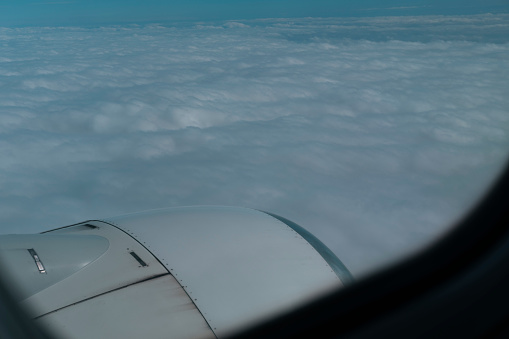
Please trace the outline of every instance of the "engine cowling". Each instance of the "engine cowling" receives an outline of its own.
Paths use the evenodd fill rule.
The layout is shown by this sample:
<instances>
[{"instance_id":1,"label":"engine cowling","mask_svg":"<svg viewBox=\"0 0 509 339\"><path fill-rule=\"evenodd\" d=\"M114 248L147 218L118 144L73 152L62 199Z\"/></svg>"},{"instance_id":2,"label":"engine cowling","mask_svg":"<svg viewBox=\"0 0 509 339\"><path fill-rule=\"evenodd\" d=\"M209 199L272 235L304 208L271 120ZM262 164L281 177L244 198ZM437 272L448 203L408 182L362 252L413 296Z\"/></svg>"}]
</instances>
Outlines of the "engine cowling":
<instances>
[{"instance_id":1,"label":"engine cowling","mask_svg":"<svg viewBox=\"0 0 509 339\"><path fill-rule=\"evenodd\" d=\"M154 210L100 220L91 220L34 235L0 235L0 262L17 288L17 298L35 320L65 338L169 338L206 338L223 337L303 304L321 295L345 285L352 279L350 273L330 250L306 230L288 220L272 214L246 208L232 207L200 206Z\"/></svg>"}]
</instances>

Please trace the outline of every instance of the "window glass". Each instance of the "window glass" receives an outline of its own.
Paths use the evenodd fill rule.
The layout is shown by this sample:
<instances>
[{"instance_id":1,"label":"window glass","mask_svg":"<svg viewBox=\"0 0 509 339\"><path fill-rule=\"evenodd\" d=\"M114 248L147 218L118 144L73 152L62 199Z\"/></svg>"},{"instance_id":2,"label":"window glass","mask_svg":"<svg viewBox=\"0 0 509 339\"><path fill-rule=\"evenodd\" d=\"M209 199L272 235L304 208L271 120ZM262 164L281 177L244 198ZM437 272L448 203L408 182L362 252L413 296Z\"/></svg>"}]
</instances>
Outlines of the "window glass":
<instances>
[{"instance_id":1,"label":"window glass","mask_svg":"<svg viewBox=\"0 0 509 339\"><path fill-rule=\"evenodd\" d=\"M298 223L326 244L356 277L421 248L443 234L479 199L504 165L509 147L509 7L505 1L348 1L153 1L25 1L0 5L0 196L1 233L31 233L86 220L155 208L188 205L238 205L275 213Z\"/></svg>"}]
</instances>

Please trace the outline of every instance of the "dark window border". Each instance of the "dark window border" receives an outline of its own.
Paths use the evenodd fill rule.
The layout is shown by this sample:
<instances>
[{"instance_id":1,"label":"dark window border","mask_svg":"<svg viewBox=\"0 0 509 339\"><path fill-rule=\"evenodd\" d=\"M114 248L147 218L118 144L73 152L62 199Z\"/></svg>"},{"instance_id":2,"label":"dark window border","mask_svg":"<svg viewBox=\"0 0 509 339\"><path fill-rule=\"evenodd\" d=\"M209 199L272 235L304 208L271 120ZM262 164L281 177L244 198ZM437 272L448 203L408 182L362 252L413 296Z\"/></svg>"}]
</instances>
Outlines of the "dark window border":
<instances>
[{"instance_id":1,"label":"dark window border","mask_svg":"<svg viewBox=\"0 0 509 339\"><path fill-rule=\"evenodd\" d=\"M420 338L448 338L509 337L509 166L504 171L485 196L450 233L421 253L410 258L304 307L235 336L234 338L310 338L314 337L383 338L387 337Z\"/></svg>"}]
</instances>

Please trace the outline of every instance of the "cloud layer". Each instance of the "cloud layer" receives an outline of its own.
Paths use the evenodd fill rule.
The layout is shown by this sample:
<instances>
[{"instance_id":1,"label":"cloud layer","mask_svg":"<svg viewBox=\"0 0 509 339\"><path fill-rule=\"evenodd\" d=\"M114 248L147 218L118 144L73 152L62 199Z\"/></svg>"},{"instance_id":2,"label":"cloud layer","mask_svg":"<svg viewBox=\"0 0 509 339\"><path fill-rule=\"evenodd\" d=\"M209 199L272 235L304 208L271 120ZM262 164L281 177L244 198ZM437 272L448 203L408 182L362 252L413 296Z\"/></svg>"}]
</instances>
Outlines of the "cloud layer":
<instances>
[{"instance_id":1,"label":"cloud layer","mask_svg":"<svg viewBox=\"0 0 509 339\"><path fill-rule=\"evenodd\" d=\"M460 17L416 17L356 19L281 19L172 26L159 25L88 28L34 28L0 29L0 219L1 233L32 232L90 219L161 207L205 204L240 205L274 212L301 224L323 240L356 275L424 245L441 234L477 199L505 161L509 145L509 15L486 15Z\"/></svg>"}]
</instances>

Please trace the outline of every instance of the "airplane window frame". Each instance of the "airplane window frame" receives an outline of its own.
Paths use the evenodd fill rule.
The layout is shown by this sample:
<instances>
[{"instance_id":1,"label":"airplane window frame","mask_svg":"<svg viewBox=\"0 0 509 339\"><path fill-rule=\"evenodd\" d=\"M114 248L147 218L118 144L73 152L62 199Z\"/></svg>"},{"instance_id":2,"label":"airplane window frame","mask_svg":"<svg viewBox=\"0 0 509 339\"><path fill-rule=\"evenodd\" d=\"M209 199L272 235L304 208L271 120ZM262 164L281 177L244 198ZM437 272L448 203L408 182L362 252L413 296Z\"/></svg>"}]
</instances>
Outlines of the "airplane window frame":
<instances>
[{"instance_id":1,"label":"airplane window frame","mask_svg":"<svg viewBox=\"0 0 509 339\"><path fill-rule=\"evenodd\" d=\"M234 339L261 338L309 338L319 332L321 338L347 337L352 338L406 337L417 338L449 338L453 336L467 338L489 337L504 338L509 337L509 273L507 266L509 262L509 164L505 164L505 170L475 207L445 236L420 253L384 269L343 289L272 321L237 335Z\"/></svg>"}]
</instances>

